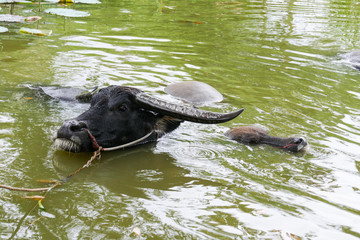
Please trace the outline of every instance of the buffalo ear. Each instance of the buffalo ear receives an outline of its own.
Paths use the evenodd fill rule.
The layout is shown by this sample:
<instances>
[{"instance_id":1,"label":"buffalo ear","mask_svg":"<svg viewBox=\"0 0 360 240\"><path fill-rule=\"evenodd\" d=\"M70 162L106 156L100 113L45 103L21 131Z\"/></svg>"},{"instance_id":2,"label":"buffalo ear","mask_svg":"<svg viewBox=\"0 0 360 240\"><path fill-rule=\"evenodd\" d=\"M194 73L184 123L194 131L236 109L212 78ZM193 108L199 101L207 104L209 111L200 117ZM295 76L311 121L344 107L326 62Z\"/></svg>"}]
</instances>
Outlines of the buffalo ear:
<instances>
[{"instance_id":1,"label":"buffalo ear","mask_svg":"<svg viewBox=\"0 0 360 240\"><path fill-rule=\"evenodd\" d=\"M90 90L87 90L83 92L75 97L78 102L83 103L90 103L93 96L101 90L102 89L97 86Z\"/></svg>"}]
</instances>

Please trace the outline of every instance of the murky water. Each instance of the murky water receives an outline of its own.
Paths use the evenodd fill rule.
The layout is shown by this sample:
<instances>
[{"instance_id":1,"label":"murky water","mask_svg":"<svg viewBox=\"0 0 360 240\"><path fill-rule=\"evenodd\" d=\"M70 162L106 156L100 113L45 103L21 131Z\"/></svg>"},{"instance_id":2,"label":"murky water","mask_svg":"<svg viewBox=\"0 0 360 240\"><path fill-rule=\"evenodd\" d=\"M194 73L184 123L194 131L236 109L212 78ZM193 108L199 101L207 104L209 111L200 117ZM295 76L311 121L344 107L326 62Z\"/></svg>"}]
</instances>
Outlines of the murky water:
<instances>
[{"instance_id":1,"label":"murky water","mask_svg":"<svg viewBox=\"0 0 360 240\"><path fill-rule=\"evenodd\" d=\"M24 239L234 239L355 239L360 237L360 84L360 73L341 60L340 54L358 49L360 41L359 28L359 5L356 1L114 1L101 0L98 4L77 3L69 6L50 4L36 4L1 5L0 14L12 13L27 16L39 15L44 19L34 23L0 23L8 32L0 33L0 184L22 187L44 187L36 179L60 179L81 166L90 158L91 154L73 154L53 151L51 137L64 119L74 117L86 109L86 105L51 100L38 95L27 86L66 86L88 88L113 84L135 86L154 95L166 97L163 89L167 84L190 80L198 80L210 84L224 94L226 100L207 108L221 112L244 107L245 111L240 117L228 123L217 125L204 125L186 122L179 128L155 143L117 152L105 153L100 161L73 178L70 182L49 192L43 204L47 212L40 210L36 202L22 197L40 194L17 192L0 189L0 238ZM267 146L245 146L229 140L223 135L229 128L240 125L256 125L266 129L273 135L286 136L297 135L306 137L311 146L305 154L292 154ZM91 15L86 17L64 17L44 13L49 8L75 9ZM51 30L53 35L42 37L19 34L20 27ZM140 237L133 233L134 229L140 230Z\"/></svg>"}]
</instances>

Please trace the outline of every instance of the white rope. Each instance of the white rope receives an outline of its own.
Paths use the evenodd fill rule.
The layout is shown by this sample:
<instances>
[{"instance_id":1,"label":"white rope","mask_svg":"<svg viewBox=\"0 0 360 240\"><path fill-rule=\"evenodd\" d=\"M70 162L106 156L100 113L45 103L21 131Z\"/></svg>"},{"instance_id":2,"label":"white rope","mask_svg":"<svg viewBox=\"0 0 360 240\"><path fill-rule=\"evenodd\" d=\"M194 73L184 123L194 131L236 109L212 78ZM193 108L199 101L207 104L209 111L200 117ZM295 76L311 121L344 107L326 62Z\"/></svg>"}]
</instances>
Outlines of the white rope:
<instances>
[{"instance_id":1,"label":"white rope","mask_svg":"<svg viewBox=\"0 0 360 240\"><path fill-rule=\"evenodd\" d=\"M151 131L151 132L140 138L131 142L121 145L113 147L107 148L103 148L102 151L112 151L120 149L134 145L146 139L152 134L153 134L154 131Z\"/></svg>"}]
</instances>

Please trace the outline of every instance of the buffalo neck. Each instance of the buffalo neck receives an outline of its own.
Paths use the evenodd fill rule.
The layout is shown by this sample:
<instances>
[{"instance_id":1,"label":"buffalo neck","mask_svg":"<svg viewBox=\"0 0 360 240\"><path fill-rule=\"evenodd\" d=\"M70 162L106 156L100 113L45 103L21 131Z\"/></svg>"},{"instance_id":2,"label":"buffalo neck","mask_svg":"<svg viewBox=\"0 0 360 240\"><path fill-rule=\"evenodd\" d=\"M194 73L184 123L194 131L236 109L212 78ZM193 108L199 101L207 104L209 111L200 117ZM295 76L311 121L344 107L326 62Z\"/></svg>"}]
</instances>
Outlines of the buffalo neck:
<instances>
[{"instance_id":1,"label":"buffalo neck","mask_svg":"<svg viewBox=\"0 0 360 240\"><path fill-rule=\"evenodd\" d=\"M288 137L279 137L268 135L266 135L261 141L261 143L269 145L275 147L280 147L280 148L288 145L292 140L292 138Z\"/></svg>"}]
</instances>

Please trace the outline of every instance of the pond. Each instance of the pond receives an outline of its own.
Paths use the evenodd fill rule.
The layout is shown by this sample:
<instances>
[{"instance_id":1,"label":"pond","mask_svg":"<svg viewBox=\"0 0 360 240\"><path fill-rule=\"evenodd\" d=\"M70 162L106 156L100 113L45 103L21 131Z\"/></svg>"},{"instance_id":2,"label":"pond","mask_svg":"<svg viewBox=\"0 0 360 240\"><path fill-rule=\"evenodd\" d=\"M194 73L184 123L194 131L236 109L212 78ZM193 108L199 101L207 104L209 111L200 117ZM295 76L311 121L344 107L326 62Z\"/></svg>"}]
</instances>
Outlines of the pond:
<instances>
[{"instance_id":1,"label":"pond","mask_svg":"<svg viewBox=\"0 0 360 240\"><path fill-rule=\"evenodd\" d=\"M85 164L92 153L75 154L53 150L51 138L65 119L74 118L89 107L85 104L77 104L49 99L41 96L33 89L37 86L61 86L90 89L96 86L125 85L136 87L152 95L167 98L164 88L169 84L192 80L204 82L214 87L224 95L224 101L203 108L223 113L245 107L240 117L223 124L209 125L186 122L174 131L151 144L103 154L101 159L75 176L68 182L48 192L42 204L24 197L45 194L16 192L0 188L0 238L5 239L302 239L356 239L360 237L360 73L342 60L341 55L358 49L360 42L359 26L360 22L358 1L283 1L279 0L219 1L210 0L174 1L152 1L88 0L66 5L54 2L1 4L0 14L43 17L35 22L1 22L0 45L0 184L26 188L45 187L38 179L61 179ZM291 153L267 146L247 146L228 139L223 135L228 129L243 125L260 126L275 136L304 136L310 144L305 153ZM45 30L45 36L26 34L21 28Z\"/></svg>"}]
</instances>

